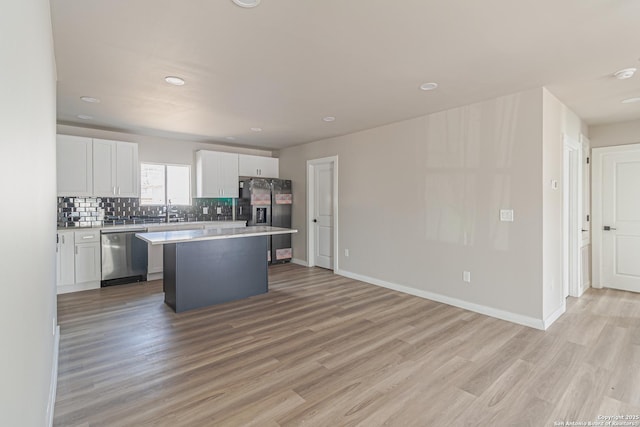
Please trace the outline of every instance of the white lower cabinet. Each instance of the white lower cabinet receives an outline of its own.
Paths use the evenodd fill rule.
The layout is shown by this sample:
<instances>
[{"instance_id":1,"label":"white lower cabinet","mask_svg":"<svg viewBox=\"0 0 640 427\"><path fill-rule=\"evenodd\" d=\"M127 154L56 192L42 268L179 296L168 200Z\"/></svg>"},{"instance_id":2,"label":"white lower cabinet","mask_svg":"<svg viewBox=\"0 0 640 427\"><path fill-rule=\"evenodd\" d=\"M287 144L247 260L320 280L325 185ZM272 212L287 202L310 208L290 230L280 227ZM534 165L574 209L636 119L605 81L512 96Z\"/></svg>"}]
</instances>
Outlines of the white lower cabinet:
<instances>
[{"instance_id":1,"label":"white lower cabinet","mask_svg":"<svg viewBox=\"0 0 640 427\"><path fill-rule=\"evenodd\" d=\"M76 283L80 283L96 281L100 281L101 276L100 249L99 244L86 243L84 244L76 244L75 249L75 259L76 263L75 268L75 273Z\"/></svg>"},{"instance_id":2,"label":"white lower cabinet","mask_svg":"<svg viewBox=\"0 0 640 427\"><path fill-rule=\"evenodd\" d=\"M75 256L74 231L63 231L58 233L57 258L57 282L58 290L62 286L66 286L75 284Z\"/></svg>"},{"instance_id":3,"label":"white lower cabinet","mask_svg":"<svg viewBox=\"0 0 640 427\"><path fill-rule=\"evenodd\" d=\"M91 289L100 288L101 270L100 231L96 229L95 230L79 231L58 231L58 248L57 261L58 265L57 280L57 293L63 293Z\"/></svg>"}]
</instances>

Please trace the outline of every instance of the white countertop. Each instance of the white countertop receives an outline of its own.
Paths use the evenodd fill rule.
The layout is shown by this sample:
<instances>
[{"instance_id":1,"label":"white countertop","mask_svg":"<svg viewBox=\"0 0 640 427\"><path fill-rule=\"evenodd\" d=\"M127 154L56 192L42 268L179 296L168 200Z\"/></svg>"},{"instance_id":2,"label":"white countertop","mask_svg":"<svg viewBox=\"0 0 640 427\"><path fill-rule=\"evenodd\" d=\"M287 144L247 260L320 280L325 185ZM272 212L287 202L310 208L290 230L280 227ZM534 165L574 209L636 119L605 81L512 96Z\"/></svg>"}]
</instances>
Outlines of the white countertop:
<instances>
[{"instance_id":1,"label":"white countertop","mask_svg":"<svg viewBox=\"0 0 640 427\"><path fill-rule=\"evenodd\" d=\"M100 230L125 231L129 229L139 229L144 228L150 230L160 230L164 228L176 228L187 229L191 228L196 229L215 227L236 228L246 226L246 221L191 221L189 222L152 223L142 224L112 225L106 225L99 227L58 227L57 231L83 231Z\"/></svg>"},{"instance_id":2,"label":"white countertop","mask_svg":"<svg viewBox=\"0 0 640 427\"><path fill-rule=\"evenodd\" d=\"M297 230L285 228L265 226L251 226L247 227L225 228L191 230L187 230L160 232L156 232L136 233L135 236L153 245L167 244L211 240L237 238L297 233Z\"/></svg>"}]
</instances>

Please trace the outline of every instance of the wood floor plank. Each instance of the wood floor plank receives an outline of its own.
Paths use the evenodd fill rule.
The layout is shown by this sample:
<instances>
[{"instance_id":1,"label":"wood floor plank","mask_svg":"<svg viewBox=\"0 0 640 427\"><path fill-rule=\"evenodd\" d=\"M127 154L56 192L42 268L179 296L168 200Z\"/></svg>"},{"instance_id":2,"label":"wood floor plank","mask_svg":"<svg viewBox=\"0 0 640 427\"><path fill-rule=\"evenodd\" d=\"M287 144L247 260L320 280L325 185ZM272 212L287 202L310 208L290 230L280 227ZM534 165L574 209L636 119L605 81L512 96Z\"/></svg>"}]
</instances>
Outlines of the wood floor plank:
<instances>
[{"instance_id":1,"label":"wood floor plank","mask_svg":"<svg viewBox=\"0 0 640 427\"><path fill-rule=\"evenodd\" d=\"M58 387L54 422L55 426L301 426L410 426L443 425L462 426L493 425L543 426L559 420L592 421L599 415L640 412L640 296L629 292L589 289L581 299L568 298L567 311L546 333L339 276L327 270L286 264L269 268L269 294L177 314L163 304L162 281L112 287L58 296L58 317L61 328Z\"/></svg>"}]
</instances>

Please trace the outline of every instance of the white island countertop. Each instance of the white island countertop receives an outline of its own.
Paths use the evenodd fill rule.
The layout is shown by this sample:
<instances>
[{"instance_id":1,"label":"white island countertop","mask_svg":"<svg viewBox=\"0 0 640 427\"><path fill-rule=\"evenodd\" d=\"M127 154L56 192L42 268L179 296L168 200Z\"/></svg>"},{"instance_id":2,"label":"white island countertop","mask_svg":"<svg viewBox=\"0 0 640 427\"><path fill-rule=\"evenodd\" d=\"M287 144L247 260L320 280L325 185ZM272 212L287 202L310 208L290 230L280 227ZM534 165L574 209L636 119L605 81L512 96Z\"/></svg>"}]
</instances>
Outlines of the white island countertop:
<instances>
[{"instance_id":1,"label":"white island countertop","mask_svg":"<svg viewBox=\"0 0 640 427\"><path fill-rule=\"evenodd\" d=\"M136 233L135 236L153 245L157 245L200 241L249 237L297 233L297 230L293 229L267 226L249 226L247 227L241 227L218 229L207 229L171 231L161 232L146 232Z\"/></svg>"}]
</instances>

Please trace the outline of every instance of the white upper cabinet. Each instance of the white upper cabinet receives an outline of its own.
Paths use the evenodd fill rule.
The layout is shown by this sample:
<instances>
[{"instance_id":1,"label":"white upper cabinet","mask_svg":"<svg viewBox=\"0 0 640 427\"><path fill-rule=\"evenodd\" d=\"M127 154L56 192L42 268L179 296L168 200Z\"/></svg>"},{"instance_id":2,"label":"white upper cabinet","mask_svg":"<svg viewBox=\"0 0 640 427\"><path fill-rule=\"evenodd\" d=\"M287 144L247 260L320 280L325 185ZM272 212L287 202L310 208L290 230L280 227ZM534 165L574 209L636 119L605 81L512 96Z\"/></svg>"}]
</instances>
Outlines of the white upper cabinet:
<instances>
[{"instance_id":1,"label":"white upper cabinet","mask_svg":"<svg viewBox=\"0 0 640 427\"><path fill-rule=\"evenodd\" d=\"M62 135L57 135L57 147L56 151L57 165L57 192L59 196L91 196L93 189L92 148L92 138Z\"/></svg>"},{"instance_id":2,"label":"white upper cabinet","mask_svg":"<svg viewBox=\"0 0 640 427\"><path fill-rule=\"evenodd\" d=\"M113 196L116 194L115 171L115 164L116 160L114 143L110 141L98 140L94 140L93 145L93 171L94 175L93 190L93 195L98 196Z\"/></svg>"},{"instance_id":3,"label":"white upper cabinet","mask_svg":"<svg viewBox=\"0 0 640 427\"><path fill-rule=\"evenodd\" d=\"M139 170L138 149L138 145L134 143L118 142L116 146L116 183L119 196L128 197L140 197L139 192L140 188L139 181L140 174Z\"/></svg>"},{"instance_id":4,"label":"white upper cabinet","mask_svg":"<svg viewBox=\"0 0 640 427\"><path fill-rule=\"evenodd\" d=\"M238 167L238 154L201 150L196 152L196 197L209 198L237 198L239 194L238 185L239 172Z\"/></svg>"},{"instance_id":5,"label":"white upper cabinet","mask_svg":"<svg viewBox=\"0 0 640 427\"><path fill-rule=\"evenodd\" d=\"M93 195L105 197L113 196L128 197L139 197L139 173L138 150L137 144L118 141L113 141L93 139Z\"/></svg>"},{"instance_id":6,"label":"white upper cabinet","mask_svg":"<svg viewBox=\"0 0 640 427\"><path fill-rule=\"evenodd\" d=\"M279 178L279 162L278 158L265 157L259 156L240 154L238 162L239 164L239 175L242 176L260 177L271 178Z\"/></svg>"}]
</instances>

